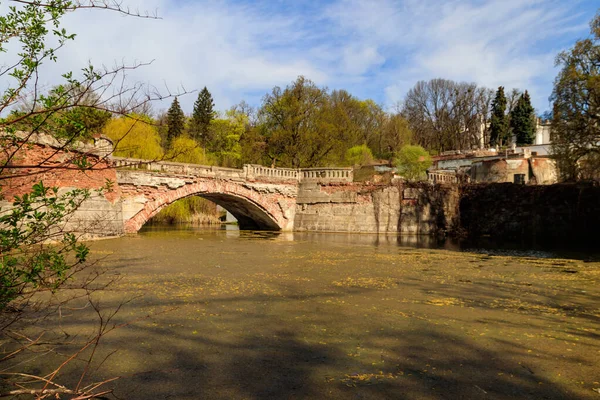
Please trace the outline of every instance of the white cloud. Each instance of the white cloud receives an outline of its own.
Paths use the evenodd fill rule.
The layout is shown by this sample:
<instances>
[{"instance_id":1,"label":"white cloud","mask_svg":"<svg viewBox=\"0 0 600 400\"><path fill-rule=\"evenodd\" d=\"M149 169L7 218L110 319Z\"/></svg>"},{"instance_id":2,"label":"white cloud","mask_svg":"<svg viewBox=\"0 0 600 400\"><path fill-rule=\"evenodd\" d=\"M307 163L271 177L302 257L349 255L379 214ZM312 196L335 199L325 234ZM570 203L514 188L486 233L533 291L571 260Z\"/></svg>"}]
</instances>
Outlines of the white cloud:
<instances>
[{"instance_id":1,"label":"white cloud","mask_svg":"<svg viewBox=\"0 0 600 400\"><path fill-rule=\"evenodd\" d=\"M59 82L60 74L68 70L78 70L90 61L95 65L131 64L153 60L152 64L129 73L129 80L147 82L161 88L168 87L173 93L182 87L188 90L199 90L206 85L211 91L219 109L223 109L243 99L245 93L272 87L276 85L286 85L300 75L309 75L312 79L326 81L327 75L305 57L289 51L281 52L277 48L301 37L302 33L295 30L293 17L275 16L261 14L249 7L218 2L189 3L181 8L176 1L163 0L137 1L127 0L131 10L158 10L161 20L135 18L97 10L91 11L78 11L65 17L65 26L71 31L77 33L76 40L60 51L58 64L46 65L43 86L50 86ZM182 105L189 113L196 96L192 94L181 98ZM163 104L159 106L166 108L169 104Z\"/></svg>"},{"instance_id":2,"label":"white cloud","mask_svg":"<svg viewBox=\"0 0 600 400\"><path fill-rule=\"evenodd\" d=\"M545 106L555 72L553 60L558 48L547 44L564 33L585 32L585 25L580 23L581 16L570 11L574 4L550 0L497 0L477 1L449 0L442 2L435 0L374 0L367 2L356 0L341 0L328 9L331 20L335 22L340 30L351 37L351 47L344 48L343 55L348 49L362 47L372 49L373 53L382 55L380 59L372 60L367 56L362 57L363 64L369 67L378 67L383 59L388 67L379 73L378 82L383 84L386 102L389 106L402 99L406 91L417 81L440 77L449 79L469 81L494 88L501 85L529 90L540 108Z\"/></svg>"},{"instance_id":3,"label":"white cloud","mask_svg":"<svg viewBox=\"0 0 600 400\"><path fill-rule=\"evenodd\" d=\"M538 106L545 105L554 75L553 57L566 43L554 44L555 39L572 38L585 33L587 17L572 13L573 3L556 0L411 0L336 0L326 5L307 2L312 8L308 11L301 7L295 9L285 2L251 2L232 0L181 1L177 0L125 0L132 10L157 10L162 20L139 19L101 11L78 12L66 18L66 26L79 35L59 55L60 63L48 66L44 85L55 85L61 72L81 68L89 59L96 65L155 60L151 65L132 72L130 78L173 90L180 86L192 91L208 86L221 110L243 99L255 103L275 85L285 86L302 74L321 85L348 89L352 94L385 102L389 106L402 99L407 90L419 80L438 77L476 82L489 87L505 86L529 89ZM190 95L181 99L186 112L190 112L196 96ZM0 12L6 12L6 4L1 2Z\"/></svg>"}]
</instances>

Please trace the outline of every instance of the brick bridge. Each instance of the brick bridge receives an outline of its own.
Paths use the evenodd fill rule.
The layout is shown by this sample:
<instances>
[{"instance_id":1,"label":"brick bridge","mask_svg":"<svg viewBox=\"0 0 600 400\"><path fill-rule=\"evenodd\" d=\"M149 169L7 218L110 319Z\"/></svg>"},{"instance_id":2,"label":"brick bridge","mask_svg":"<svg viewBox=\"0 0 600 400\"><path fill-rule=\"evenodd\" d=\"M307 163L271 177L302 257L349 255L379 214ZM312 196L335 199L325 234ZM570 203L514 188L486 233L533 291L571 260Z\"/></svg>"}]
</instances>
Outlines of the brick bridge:
<instances>
[{"instance_id":1,"label":"brick bridge","mask_svg":"<svg viewBox=\"0 0 600 400\"><path fill-rule=\"evenodd\" d=\"M111 158L116 169L117 183L121 193L122 209L125 233L135 233L150 219L164 207L180 199L190 196L201 196L223 207L236 217L241 229L293 230L299 183L347 183L353 181L352 168L326 168L302 169L270 168L258 165L244 165L243 169L236 169L170 162L153 162L145 160L118 158Z\"/></svg>"}]
</instances>

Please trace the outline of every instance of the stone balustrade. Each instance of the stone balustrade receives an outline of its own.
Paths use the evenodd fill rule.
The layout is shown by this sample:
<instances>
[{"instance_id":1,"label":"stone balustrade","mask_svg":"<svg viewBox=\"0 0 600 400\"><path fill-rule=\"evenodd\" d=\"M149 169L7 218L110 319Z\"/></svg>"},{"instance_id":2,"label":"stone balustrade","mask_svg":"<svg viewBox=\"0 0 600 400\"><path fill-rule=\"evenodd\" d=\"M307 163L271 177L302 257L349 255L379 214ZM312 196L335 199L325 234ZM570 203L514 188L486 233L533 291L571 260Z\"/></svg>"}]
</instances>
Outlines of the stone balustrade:
<instances>
[{"instance_id":1,"label":"stone balustrade","mask_svg":"<svg viewBox=\"0 0 600 400\"><path fill-rule=\"evenodd\" d=\"M259 165L251 164L247 164L243 166L247 173L248 178L263 178L289 180L299 180L299 172L297 169L283 168L272 168Z\"/></svg>"},{"instance_id":2,"label":"stone balustrade","mask_svg":"<svg viewBox=\"0 0 600 400\"><path fill-rule=\"evenodd\" d=\"M307 168L300 170L300 180L303 181L328 182L353 182L353 172L352 168Z\"/></svg>"},{"instance_id":3,"label":"stone balustrade","mask_svg":"<svg viewBox=\"0 0 600 400\"><path fill-rule=\"evenodd\" d=\"M340 183L353 181L353 168L312 168L302 169L280 168L272 168L254 164L245 164L243 169L237 169L212 166L164 161L154 161L130 158L112 157L113 165L117 168L125 168L145 170L171 174L186 175L242 180L262 179L272 181L284 182L289 181L299 182L306 181L324 183Z\"/></svg>"},{"instance_id":4,"label":"stone balustrade","mask_svg":"<svg viewBox=\"0 0 600 400\"><path fill-rule=\"evenodd\" d=\"M428 171L427 173L429 182L435 184L443 184L458 183L458 177L454 171L439 170L437 171Z\"/></svg>"}]
</instances>

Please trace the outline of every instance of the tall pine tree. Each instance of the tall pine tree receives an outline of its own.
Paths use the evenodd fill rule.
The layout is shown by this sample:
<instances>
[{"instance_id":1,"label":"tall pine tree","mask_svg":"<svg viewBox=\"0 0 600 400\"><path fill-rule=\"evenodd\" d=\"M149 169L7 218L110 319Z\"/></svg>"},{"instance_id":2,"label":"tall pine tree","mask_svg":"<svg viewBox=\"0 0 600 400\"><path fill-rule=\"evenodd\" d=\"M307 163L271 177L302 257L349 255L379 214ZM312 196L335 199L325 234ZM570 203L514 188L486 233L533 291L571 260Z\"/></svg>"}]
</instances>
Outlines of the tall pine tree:
<instances>
[{"instance_id":1,"label":"tall pine tree","mask_svg":"<svg viewBox=\"0 0 600 400\"><path fill-rule=\"evenodd\" d=\"M500 86L497 91L494 99L492 102L492 110L490 131L490 145L493 146L505 144L508 138L509 126L507 115L505 113L507 105L507 99L504 92L504 87Z\"/></svg>"},{"instance_id":2,"label":"tall pine tree","mask_svg":"<svg viewBox=\"0 0 600 400\"><path fill-rule=\"evenodd\" d=\"M211 94L205 86L200 93L194 105L192 117L190 124L190 132L192 137L204 146L206 146L210 140L210 122L215 118L214 106L214 102Z\"/></svg>"},{"instance_id":3,"label":"tall pine tree","mask_svg":"<svg viewBox=\"0 0 600 400\"><path fill-rule=\"evenodd\" d=\"M169 147L173 140L179 136L183 134L185 127L185 116L182 110L178 101L177 97L175 97L167 113L167 147Z\"/></svg>"},{"instance_id":4,"label":"tall pine tree","mask_svg":"<svg viewBox=\"0 0 600 400\"><path fill-rule=\"evenodd\" d=\"M510 114L510 126L513 134L516 139L516 144L520 146L533 144L535 139L535 118L534 109L531 103L530 97L527 91L519 98L519 99L515 107Z\"/></svg>"}]
</instances>

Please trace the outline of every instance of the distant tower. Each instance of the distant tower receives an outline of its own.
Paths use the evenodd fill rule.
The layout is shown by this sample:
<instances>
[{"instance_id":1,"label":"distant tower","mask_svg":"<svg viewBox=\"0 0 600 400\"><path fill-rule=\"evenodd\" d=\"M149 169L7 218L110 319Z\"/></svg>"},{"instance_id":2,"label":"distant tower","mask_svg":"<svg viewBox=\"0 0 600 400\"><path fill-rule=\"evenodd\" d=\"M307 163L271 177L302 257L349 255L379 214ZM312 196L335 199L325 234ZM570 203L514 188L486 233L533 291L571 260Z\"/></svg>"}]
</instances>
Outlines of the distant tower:
<instances>
[{"instance_id":1,"label":"distant tower","mask_svg":"<svg viewBox=\"0 0 600 400\"><path fill-rule=\"evenodd\" d=\"M536 130L535 145L551 144L550 135L550 125L549 121L544 121L540 118L536 118Z\"/></svg>"}]
</instances>

